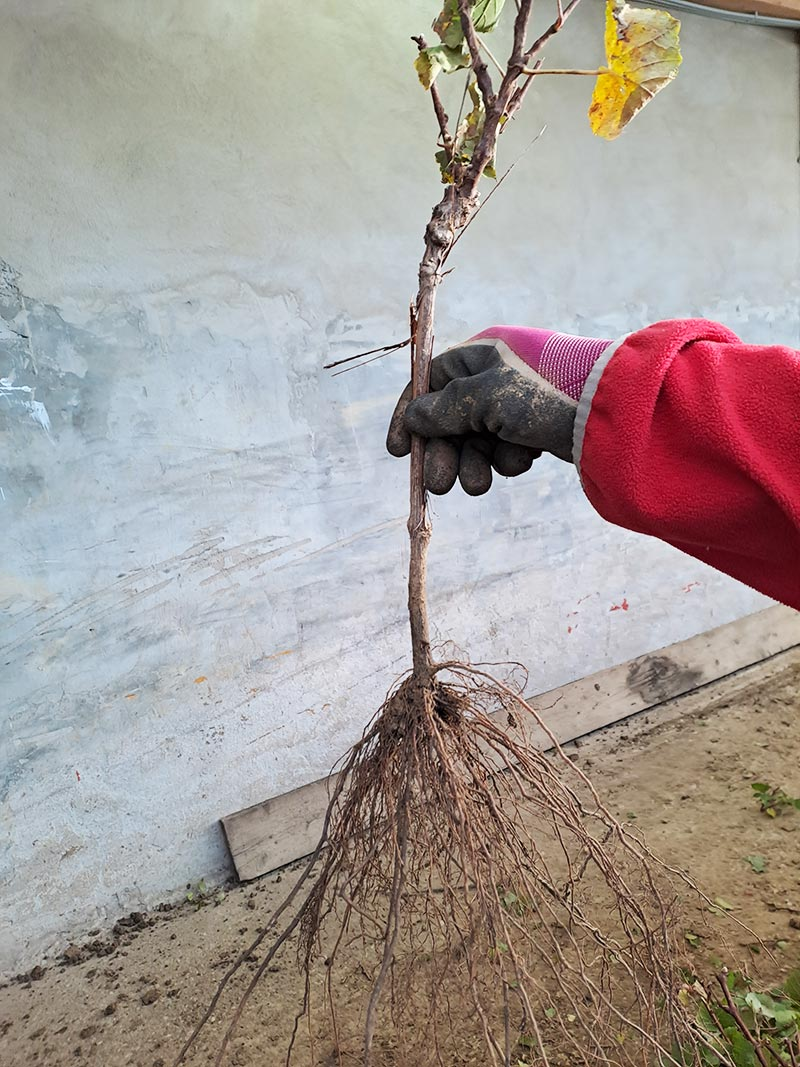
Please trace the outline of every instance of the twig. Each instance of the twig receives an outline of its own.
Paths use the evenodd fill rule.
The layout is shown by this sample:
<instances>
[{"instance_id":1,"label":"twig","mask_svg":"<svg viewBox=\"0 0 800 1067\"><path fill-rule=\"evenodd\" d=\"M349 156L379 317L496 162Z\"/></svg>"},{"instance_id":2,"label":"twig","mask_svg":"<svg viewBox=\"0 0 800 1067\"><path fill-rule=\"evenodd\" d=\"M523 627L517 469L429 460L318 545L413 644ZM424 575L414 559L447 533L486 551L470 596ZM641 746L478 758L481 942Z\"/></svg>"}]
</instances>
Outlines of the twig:
<instances>
[{"instance_id":1,"label":"twig","mask_svg":"<svg viewBox=\"0 0 800 1067\"><path fill-rule=\"evenodd\" d=\"M560 10L557 18L531 46L524 54L524 58L526 67L531 58L539 53L544 46L562 27L564 23L580 2L580 0L571 0L565 9Z\"/></svg>"},{"instance_id":2,"label":"twig","mask_svg":"<svg viewBox=\"0 0 800 1067\"><path fill-rule=\"evenodd\" d=\"M443 142L443 146L452 160L453 139L449 131L448 120L438 88L435 82L430 86L430 93ZM428 47L424 36L420 35L410 37L417 45L420 53Z\"/></svg>"},{"instance_id":3,"label":"twig","mask_svg":"<svg viewBox=\"0 0 800 1067\"><path fill-rule=\"evenodd\" d=\"M530 67L530 60L539 53L550 38L559 32L566 20L579 4L581 0L571 0L567 7L563 8L559 0L557 18L523 54L524 40L524 32L521 37L515 28L515 52L511 59L517 62L509 65L509 73L514 73L515 77L524 76L526 80L514 90L507 108L509 119L519 109L532 82L533 75L539 71L541 61ZM522 16L521 12L516 21L519 22ZM523 0L522 6L524 8L527 0Z\"/></svg>"},{"instance_id":4,"label":"twig","mask_svg":"<svg viewBox=\"0 0 800 1067\"><path fill-rule=\"evenodd\" d=\"M409 345L411 340L410 337L403 341L379 347L369 350L323 365L323 369L332 369L355 360L378 353L380 359L380 355L388 354L392 352L403 348Z\"/></svg>"},{"instance_id":5,"label":"twig","mask_svg":"<svg viewBox=\"0 0 800 1067\"><path fill-rule=\"evenodd\" d=\"M453 248L458 243L475 218L489 201L516 166L532 147L541 137L547 129L546 123L532 140L501 176L482 202L478 206L475 211L466 224L457 235L453 244Z\"/></svg>"},{"instance_id":6,"label":"twig","mask_svg":"<svg viewBox=\"0 0 800 1067\"><path fill-rule=\"evenodd\" d=\"M486 43L482 38L478 38L480 47L483 49L492 61L495 66L502 77L505 77L506 72L494 55Z\"/></svg>"},{"instance_id":7,"label":"twig","mask_svg":"<svg viewBox=\"0 0 800 1067\"><path fill-rule=\"evenodd\" d=\"M541 66L543 60L537 60L533 67L526 76L524 83L516 88L510 101L507 111L509 118L512 118L521 105L532 83L532 76Z\"/></svg>"},{"instance_id":8,"label":"twig","mask_svg":"<svg viewBox=\"0 0 800 1067\"><path fill-rule=\"evenodd\" d=\"M488 112L494 100L494 90L487 66L481 55L480 44L473 23L470 0L458 0L458 5L463 33L472 61L472 66L484 104L486 111Z\"/></svg>"},{"instance_id":9,"label":"twig","mask_svg":"<svg viewBox=\"0 0 800 1067\"><path fill-rule=\"evenodd\" d=\"M763 1067L771 1067L764 1056L760 1046L762 1044L751 1033L743 1019L731 996L727 983L725 973L716 975L717 980L722 989L728 1009L744 1037L749 1041L753 1048L756 1056Z\"/></svg>"},{"instance_id":10,"label":"twig","mask_svg":"<svg viewBox=\"0 0 800 1067\"><path fill-rule=\"evenodd\" d=\"M598 76L607 73L614 73L603 68L593 69L548 69L537 68L533 69L523 69L522 74L530 77L550 74L551 75Z\"/></svg>"},{"instance_id":11,"label":"twig","mask_svg":"<svg viewBox=\"0 0 800 1067\"><path fill-rule=\"evenodd\" d=\"M386 353L382 353L364 361L363 362L344 367L341 369L334 372L330 377L335 377L339 375L360 369L383 358Z\"/></svg>"}]
</instances>

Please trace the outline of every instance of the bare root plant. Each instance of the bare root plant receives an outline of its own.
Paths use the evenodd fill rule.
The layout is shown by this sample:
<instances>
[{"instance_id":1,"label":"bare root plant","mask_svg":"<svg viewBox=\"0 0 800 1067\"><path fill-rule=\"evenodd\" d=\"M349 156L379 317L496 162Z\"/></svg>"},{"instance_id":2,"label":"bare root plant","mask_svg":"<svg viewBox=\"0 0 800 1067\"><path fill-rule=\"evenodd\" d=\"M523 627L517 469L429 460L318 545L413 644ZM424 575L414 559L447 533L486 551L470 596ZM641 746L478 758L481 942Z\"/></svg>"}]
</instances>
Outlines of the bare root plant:
<instances>
[{"instance_id":1,"label":"bare root plant","mask_svg":"<svg viewBox=\"0 0 800 1067\"><path fill-rule=\"evenodd\" d=\"M320 843L266 927L232 965L175 1063L180 1065L228 992L236 1003L214 1061L221 1066L243 1009L281 951L295 952L302 983L296 1018L284 1050L287 1063L389 1065L572 1065L685 1064L687 1050L703 1043L680 996L681 960L672 916L681 890L691 886L609 813L584 773L569 760L523 693L523 680L513 673L503 681L464 661L435 662L430 647L426 590L426 555L431 532L423 481L423 441L413 441L411 461L409 604L414 668L392 691L344 762L334 782ZM456 23L475 82L471 140L451 127L435 83L430 86L444 156L445 190L428 223L411 323L413 396L427 392L433 347L435 297L449 253L478 209L478 183L495 156L498 135L523 102L544 45L561 27L580 0L558 5L556 21L531 44L527 42L533 0L517 0L511 54L498 86L493 84L476 24L486 2L448 0L440 18ZM243 988L232 980L258 961ZM532 727L553 751L547 755L531 736Z\"/></svg>"}]
</instances>

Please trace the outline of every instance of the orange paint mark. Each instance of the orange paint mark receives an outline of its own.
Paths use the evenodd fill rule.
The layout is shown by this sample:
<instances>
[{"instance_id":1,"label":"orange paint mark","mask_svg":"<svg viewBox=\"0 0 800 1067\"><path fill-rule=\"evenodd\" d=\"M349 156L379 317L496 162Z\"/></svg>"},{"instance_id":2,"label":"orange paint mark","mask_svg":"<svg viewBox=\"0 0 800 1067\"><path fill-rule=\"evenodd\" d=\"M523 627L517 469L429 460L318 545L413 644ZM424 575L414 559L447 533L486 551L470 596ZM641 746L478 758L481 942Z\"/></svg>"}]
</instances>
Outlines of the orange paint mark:
<instances>
[{"instance_id":1,"label":"orange paint mark","mask_svg":"<svg viewBox=\"0 0 800 1067\"><path fill-rule=\"evenodd\" d=\"M194 679L194 683L197 684L207 681L207 677L202 675Z\"/></svg>"},{"instance_id":2,"label":"orange paint mark","mask_svg":"<svg viewBox=\"0 0 800 1067\"><path fill-rule=\"evenodd\" d=\"M285 650L279 651L264 658L267 660L271 660L274 659L291 654L295 650L289 649Z\"/></svg>"},{"instance_id":3,"label":"orange paint mark","mask_svg":"<svg viewBox=\"0 0 800 1067\"><path fill-rule=\"evenodd\" d=\"M125 699L130 700L138 698L136 693L129 693L125 695Z\"/></svg>"},{"instance_id":4,"label":"orange paint mark","mask_svg":"<svg viewBox=\"0 0 800 1067\"><path fill-rule=\"evenodd\" d=\"M628 611L630 606L626 598L623 598L621 604L617 604L613 605L610 609L611 612L622 610L623 611Z\"/></svg>"}]
</instances>

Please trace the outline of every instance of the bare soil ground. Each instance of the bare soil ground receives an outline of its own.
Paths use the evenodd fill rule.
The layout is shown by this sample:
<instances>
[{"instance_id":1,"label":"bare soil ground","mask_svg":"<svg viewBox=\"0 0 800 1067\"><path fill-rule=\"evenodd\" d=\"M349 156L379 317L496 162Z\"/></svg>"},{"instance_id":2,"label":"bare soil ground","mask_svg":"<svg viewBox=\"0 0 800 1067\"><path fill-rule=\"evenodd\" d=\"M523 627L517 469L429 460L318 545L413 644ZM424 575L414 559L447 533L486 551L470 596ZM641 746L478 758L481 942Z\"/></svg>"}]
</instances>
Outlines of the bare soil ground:
<instances>
[{"instance_id":1,"label":"bare soil ground","mask_svg":"<svg viewBox=\"0 0 800 1067\"><path fill-rule=\"evenodd\" d=\"M781 786L794 797L800 793L800 655L797 651L592 737L568 749L589 774L614 813L643 830L652 849L665 860L686 869L711 898L723 898L775 955L750 948L755 939L719 914L700 914L694 905L680 919L699 962L715 955L723 937L766 985L800 964L800 811L789 810L773 820L758 811L750 784L759 781ZM219 904L212 892L200 908L194 903L127 917L86 944L72 946L61 960L37 968L0 989L0 1065L13 1067L169 1067L188 1032L204 1010L224 970L259 929L283 895L291 870L227 891ZM228 1061L240 1067L268 1067L281 1062L279 1036L294 1016L298 988L289 959L270 972L245 1013ZM191 1067L210 1067L216 1049L212 1038L190 1058ZM747 857L763 857L765 870L758 874ZM709 923L698 941L693 935Z\"/></svg>"}]
</instances>

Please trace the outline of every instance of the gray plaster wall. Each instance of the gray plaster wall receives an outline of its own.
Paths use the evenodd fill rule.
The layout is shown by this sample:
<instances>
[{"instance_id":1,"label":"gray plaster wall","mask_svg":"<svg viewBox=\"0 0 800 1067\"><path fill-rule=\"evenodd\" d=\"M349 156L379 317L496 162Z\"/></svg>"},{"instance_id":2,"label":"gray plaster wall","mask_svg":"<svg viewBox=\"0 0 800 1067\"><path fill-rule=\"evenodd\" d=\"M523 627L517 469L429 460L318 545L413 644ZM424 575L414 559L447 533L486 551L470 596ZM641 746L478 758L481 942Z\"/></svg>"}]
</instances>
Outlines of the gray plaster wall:
<instances>
[{"instance_id":1,"label":"gray plaster wall","mask_svg":"<svg viewBox=\"0 0 800 1067\"><path fill-rule=\"evenodd\" d=\"M412 75L410 33L427 30L432 1L289 4L265 0L4 0L0 68L3 164L0 170L0 611L0 801L0 965L11 972L124 911L174 895L187 882L229 873L218 817L321 776L360 730L408 659L404 605L406 466L382 452L386 420L407 372L405 352L340 378L321 371L323 362L404 337L424 221L439 191L428 102ZM799 343L798 53L794 35L687 18L682 76L615 145L592 140L584 118L591 86L585 78L539 85L502 145L501 170L547 127L461 243L442 294L439 339L445 345L497 321L548 325L612 337L661 317L702 313L722 319L750 340ZM519 482L499 484L487 498L436 500L431 580L436 639L451 639L477 659L521 659L541 691L757 610L763 599L666 547L605 525L585 502L570 466L544 460ZM552 64L586 66L601 59L602 5L589 0L547 57Z\"/></svg>"}]
</instances>

